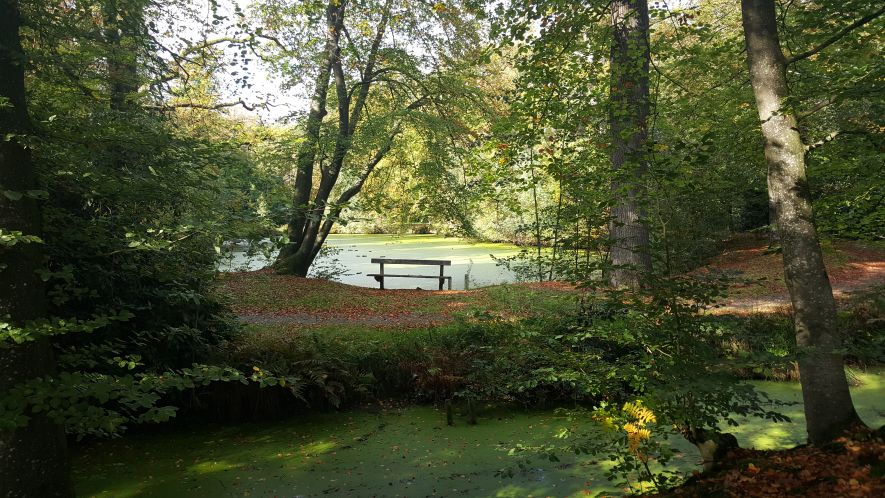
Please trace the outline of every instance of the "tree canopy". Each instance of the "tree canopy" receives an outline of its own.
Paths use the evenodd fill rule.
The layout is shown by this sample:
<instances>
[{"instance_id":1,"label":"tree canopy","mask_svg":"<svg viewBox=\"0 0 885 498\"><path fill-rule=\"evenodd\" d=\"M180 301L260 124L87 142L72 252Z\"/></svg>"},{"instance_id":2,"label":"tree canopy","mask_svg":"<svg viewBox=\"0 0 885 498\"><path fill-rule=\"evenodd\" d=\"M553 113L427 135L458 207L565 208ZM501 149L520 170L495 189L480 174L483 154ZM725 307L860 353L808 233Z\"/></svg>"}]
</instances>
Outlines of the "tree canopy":
<instances>
[{"instance_id":1,"label":"tree canopy","mask_svg":"<svg viewBox=\"0 0 885 498\"><path fill-rule=\"evenodd\" d=\"M875 1L585 1L257 0L225 3L212 0L0 0L0 469L0 496L72 496L65 440L118 436L134 424L165 422L177 415L201 419L223 386L236 385L241 400L274 399L278 406L341 405L379 393L385 381L425 400L478 402L572 400L603 425L622 427L623 463L661 489L673 484L648 468L648 454L665 463L671 455L652 440L650 426L664 425L719 460L731 443L722 429L738 414L781 420L751 388L732 380L772 359L751 359L728 348L755 347L758 337L732 336L711 312L735 278L707 270L725 241L750 231L767 236L767 252L780 254L791 311L787 346L763 346L782 362L796 361L802 385L809 441L819 445L860 424L844 370L847 347L881 347L881 335L842 323L826 262L830 240L880 244L885 236L885 184L882 177L883 7ZM329 276L321 262L335 259L327 238L336 233L429 233L520 245L521 252L498 263L526 281L566 281L581 293L558 319L471 322L448 343L397 352L406 359L351 361L312 348L299 358L241 347L249 333L224 292L220 261L236 252L261 253L272 263L260 278ZM439 366L433 347L455 351ZM528 350L522 365L508 337ZM401 365L396 375L377 366ZM593 443L577 450L603 452Z\"/></svg>"}]
</instances>

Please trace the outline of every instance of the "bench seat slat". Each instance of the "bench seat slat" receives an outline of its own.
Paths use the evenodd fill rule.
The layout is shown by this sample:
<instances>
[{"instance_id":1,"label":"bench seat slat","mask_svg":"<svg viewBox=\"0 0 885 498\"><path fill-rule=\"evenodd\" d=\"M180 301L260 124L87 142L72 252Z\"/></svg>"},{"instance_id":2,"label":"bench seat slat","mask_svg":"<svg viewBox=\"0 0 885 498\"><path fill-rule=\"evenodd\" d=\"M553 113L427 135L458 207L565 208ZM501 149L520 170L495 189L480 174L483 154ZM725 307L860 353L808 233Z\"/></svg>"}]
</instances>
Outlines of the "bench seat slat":
<instances>
[{"instance_id":1,"label":"bench seat slat","mask_svg":"<svg viewBox=\"0 0 885 498\"><path fill-rule=\"evenodd\" d=\"M450 260L432 260L410 259L402 259L380 258L372 258L371 263L397 264L408 265L447 266L452 264Z\"/></svg>"}]
</instances>

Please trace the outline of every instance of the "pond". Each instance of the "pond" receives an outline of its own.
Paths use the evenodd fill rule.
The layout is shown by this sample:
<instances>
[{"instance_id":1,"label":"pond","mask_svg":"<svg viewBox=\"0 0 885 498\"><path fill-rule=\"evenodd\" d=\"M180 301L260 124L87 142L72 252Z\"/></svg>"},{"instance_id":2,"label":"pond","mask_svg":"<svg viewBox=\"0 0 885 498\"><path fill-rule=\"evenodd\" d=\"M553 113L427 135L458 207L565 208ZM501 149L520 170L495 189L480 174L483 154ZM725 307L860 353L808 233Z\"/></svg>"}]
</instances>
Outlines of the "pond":
<instances>
[{"instance_id":1,"label":"pond","mask_svg":"<svg viewBox=\"0 0 885 498\"><path fill-rule=\"evenodd\" d=\"M594 495L602 491L618 491L605 480L603 471L613 463L562 452L558 463L535 457L523 473L517 470L512 478L498 474L499 470L516 466L518 460L507 452L519 443L530 445L560 442L552 436L565 426L591 433L596 429L588 419L570 419L554 411L484 411L477 426L468 425L459 417L453 427L446 426L444 412L431 407L413 406L375 414L364 412L325 413L277 423L247 424L234 427L208 426L129 436L92 445L76 452L73 468L78 497L189 497L193 498L254 497L372 496L563 497ZM800 387L795 383L760 382L755 385L777 399L797 403L778 409L792 418L792 423L774 423L753 419L731 430L745 448L775 449L795 446L805 439ZM860 416L874 428L885 424L885 374L859 374L862 385L851 390ZM672 466L686 472L696 469L697 451L678 437L672 443L680 452Z\"/></svg>"},{"instance_id":2,"label":"pond","mask_svg":"<svg viewBox=\"0 0 885 498\"><path fill-rule=\"evenodd\" d=\"M413 235L333 234L328 237L326 244L335 253L332 257L318 258L315 267L320 268L333 264L347 272L335 279L354 286L377 287L378 283L366 274L378 272L380 265L371 263L372 258L386 257L387 258L452 260L452 265L446 268L446 275L452 276L452 289L464 289L467 276L470 287L476 287L514 282L517 278L512 272L496 264L493 256L499 258L517 255L521 250L516 246L507 244L475 242L467 239L434 235ZM230 258L223 260L219 267L221 271L254 270L265 267L274 259L261 256L248 257L245 251L234 251ZM385 280L385 288L394 289L436 288L436 281L428 279L391 278ZM385 268L385 272L398 273L438 275L439 267L399 265Z\"/></svg>"}]
</instances>

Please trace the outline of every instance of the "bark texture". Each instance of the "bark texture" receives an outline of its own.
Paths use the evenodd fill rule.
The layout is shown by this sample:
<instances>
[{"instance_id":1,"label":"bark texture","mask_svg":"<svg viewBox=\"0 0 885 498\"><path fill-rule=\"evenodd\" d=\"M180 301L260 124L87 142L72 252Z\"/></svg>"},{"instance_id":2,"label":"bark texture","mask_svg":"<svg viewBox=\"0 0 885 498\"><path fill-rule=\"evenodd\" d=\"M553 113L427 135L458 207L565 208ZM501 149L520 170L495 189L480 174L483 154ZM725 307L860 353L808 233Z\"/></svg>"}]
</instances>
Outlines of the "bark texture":
<instances>
[{"instance_id":1,"label":"bark texture","mask_svg":"<svg viewBox=\"0 0 885 498\"><path fill-rule=\"evenodd\" d=\"M786 284L789 290L793 309L797 344L800 348L799 366L809 441L814 444L828 441L849 427L861 423L852 403L844 370L843 358L838 351L842 344L842 337L836 322L836 308L815 227L805 165L805 147L798 130L795 116L791 110L783 105L789 94L786 78L786 60L781 49L778 36L774 0L742 0L741 5L750 76L762 129L768 173L769 198L783 251Z\"/></svg>"},{"instance_id":2,"label":"bark texture","mask_svg":"<svg viewBox=\"0 0 885 498\"><path fill-rule=\"evenodd\" d=\"M612 144L610 157L613 176L611 190L615 200L609 225L610 249L610 261L614 267L610 275L610 283L616 287L639 287L642 273L651 270L651 258L648 251L649 237L648 227L644 223L644 210L639 201L642 177L647 169L647 121L649 113L649 88L648 77L650 57L648 39L649 22L647 0L614 0L611 4L611 18L613 41L611 50L610 129Z\"/></svg>"},{"instance_id":3,"label":"bark texture","mask_svg":"<svg viewBox=\"0 0 885 498\"><path fill-rule=\"evenodd\" d=\"M133 107L133 96L138 90L138 75L137 56L133 46L140 40L140 32L144 29L143 12L143 6L140 1L130 2L123 0L108 0L103 6L104 35L107 46L107 69L110 100L110 108L117 112L127 111Z\"/></svg>"},{"instance_id":4,"label":"bark texture","mask_svg":"<svg viewBox=\"0 0 885 498\"><path fill-rule=\"evenodd\" d=\"M290 219L287 230L289 243L282 248L277 260L278 269L283 272L304 276L312 261L304 261L296 255L304 239L304 232L309 212L309 204L313 186L314 165L316 161L322 122L327 113L326 104L332 66L341 33L339 17L343 16L344 5L335 5L331 2L327 7L326 15L327 23L326 40L323 59L318 69L305 130L305 137L299 149L296 160L296 168L295 191L293 199L293 214Z\"/></svg>"},{"instance_id":5,"label":"bark texture","mask_svg":"<svg viewBox=\"0 0 885 498\"><path fill-rule=\"evenodd\" d=\"M343 30L346 2L330 1L326 9L326 39L322 61L319 65L305 130L305 139L298 151L293 210L287 229L289 241L281 250L275 263L277 270L281 273L305 276L316 256L311 249L313 244L309 224L311 217L316 215L316 205L311 205L314 171L317 159L322 122L327 113L327 96L333 67L336 63L340 64L340 38Z\"/></svg>"},{"instance_id":6,"label":"bark texture","mask_svg":"<svg viewBox=\"0 0 885 498\"><path fill-rule=\"evenodd\" d=\"M305 276L344 207L361 189L368 177L390 149L401 128L396 125L387 139L364 167L356 182L330 203L330 197L336 185L364 110L371 86L378 73L376 69L379 53L389 20L391 1L386 3L362 69L360 81L352 89L348 88L340 53L340 40L344 27L346 2L335 0L328 4L326 15L327 36L323 61L319 67L306 128L306 136L298 155L293 212L288 228L289 243L283 247L274 265L279 273ZM332 80L337 98L337 127L332 157L327 161L318 161L317 153L323 118L326 114L326 98ZM313 179L315 167L320 163L320 181L314 191ZM425 99L419 99L405 108L411 110L423 104Z\"/></svg>"},{"instance_id":7,"label":"bark texture","mask_svg":"<svg viewBox=\"0 0 885 498\"><path fill-rule=\"evenodd\" d=\"M8 498L53 497L72 497L73 491L69 476L63 428L40 416L33 416L27 427L0 433L0 496ZM12 246L0 246L0 319L9 320L16 326L45 315L46 305L42 282L36 272L43 265L43 256L39 243L19 243ZM0 136L27 134L30 130L25 98L24 75L25 58L19 37L20 17L17 0L0 0L0 98L8 101L6 106L0 106ZM52 373L54 368L52 349L46 340L38 340L20 345L0 344L0 393L23 381ZM22 193L39 188L29 151L16 138L0 141L0 190ZM0 229L30 235L41 235L41 214L38 200L26 195L16 200L0 194Z\"/></svg>"}]
</instances>

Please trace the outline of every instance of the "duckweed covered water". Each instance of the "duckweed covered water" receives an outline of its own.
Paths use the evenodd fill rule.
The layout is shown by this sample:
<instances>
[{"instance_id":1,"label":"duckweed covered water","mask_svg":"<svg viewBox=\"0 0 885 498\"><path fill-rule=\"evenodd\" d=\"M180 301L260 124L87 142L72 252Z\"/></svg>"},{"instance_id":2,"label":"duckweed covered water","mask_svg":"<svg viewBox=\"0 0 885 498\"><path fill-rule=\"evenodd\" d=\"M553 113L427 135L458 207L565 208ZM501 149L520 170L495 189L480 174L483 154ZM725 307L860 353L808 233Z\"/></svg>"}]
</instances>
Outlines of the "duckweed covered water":
<instances>
[{"instance_id":1,"label":"duckweed covered water","mask_svg":"<svg viewBox=\"0 0 885 498\"><path fill-rule=\"evenodd\" d=\"M328 237L326 245L340 250L333 258L337 260L337 265L347 270L348 274L337 279L343 283L366 287L378 287L377 282L366 274L379 272L379 265L371 263L371 258L452 260L452 265L445 268L445 274L452 276L453 289L464 289L465 275L469 274L471 288L475 287L514 282L516 278L510 271L497 265L492 256L499 258L512 256L520 252L519 247L508 244L475 242L467 239L434 235L333 234ZM223 261L219 267L224 271L243 269L261 269L270 263L262 256L247 257L244 252L235 252L229 261ZM428 279L391 278L384 281L387 289L414 289L419 286L425 289L436 289L436 281ZM388 273L438 275L439 267L398 265L384 269ZM316 262L320 266L329 263L328 259Z\"/></svg>"},{"instance_id":2,"label":"duckweed covered water","mask_svg":"<svg viewBox=\"0 0 885 498\"><path fill-rule=\"evenodd\" d=\"M582 496L615 489L603 479L603 471L612 462L595 462L591 457L563 454L557 463L534 457L528 472L516 472L512 478L498 476L495 472L518 462L506 452L517 444L539 444L553 441L553 435L566 426L593 430L591 421L570 421L552 412L487 413L475 427L458 420L453 428L446 426L444 413L431 407L412 407L380 414L357 412L315 415L309 418L270 424L250 424L233 427L210 427L164 434L134 435L89 446L78 453L74 462L78 497L250 497L379 496L402 497L446 496L481 497ZM773 449L792 446L804 440L804 421L799 403L780 409L794 420L790 425L754 420L732 430L742 445ZM875 427L885 423L885 375L861 374L862 386L853 389L854 400L864 420ZM777 399L792 402L802 401L798 384L761 382L757 385ZM684 453L674 463L680 470L691 471L698 457L694 449L679 439L672 443Z\"/></svg>"}]
</instances>

